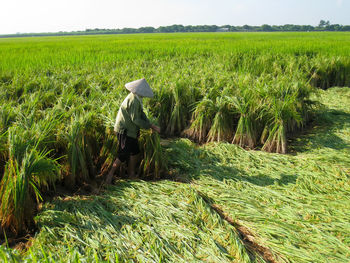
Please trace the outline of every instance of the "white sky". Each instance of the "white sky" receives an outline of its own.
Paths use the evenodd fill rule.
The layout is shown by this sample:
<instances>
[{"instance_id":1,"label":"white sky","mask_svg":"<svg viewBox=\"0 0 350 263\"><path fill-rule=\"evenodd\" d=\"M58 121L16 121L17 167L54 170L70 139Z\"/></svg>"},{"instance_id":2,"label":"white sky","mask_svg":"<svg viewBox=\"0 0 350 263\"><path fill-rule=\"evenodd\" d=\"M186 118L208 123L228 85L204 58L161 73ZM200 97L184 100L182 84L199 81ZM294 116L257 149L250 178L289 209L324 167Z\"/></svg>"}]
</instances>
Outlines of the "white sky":
<instances>
[{"instance_id":1,"label":"white sky","mask_svg":"<svg viewBox=\"0 0 350 263\"><path fill-rule=\"evenodd\" d=\"M269 24L273 25L294 24L306 24L317 25L321 19L328 20L334 24L350 25L350 0L123 0L0 0L0 34L34 32L49 32L83 30L90 28L114 28L150 26L156 27L175 24L190 25L197 25L210 24L223 25L227 24L234 25L256 25Z\"/></svg>"}]
</instances>

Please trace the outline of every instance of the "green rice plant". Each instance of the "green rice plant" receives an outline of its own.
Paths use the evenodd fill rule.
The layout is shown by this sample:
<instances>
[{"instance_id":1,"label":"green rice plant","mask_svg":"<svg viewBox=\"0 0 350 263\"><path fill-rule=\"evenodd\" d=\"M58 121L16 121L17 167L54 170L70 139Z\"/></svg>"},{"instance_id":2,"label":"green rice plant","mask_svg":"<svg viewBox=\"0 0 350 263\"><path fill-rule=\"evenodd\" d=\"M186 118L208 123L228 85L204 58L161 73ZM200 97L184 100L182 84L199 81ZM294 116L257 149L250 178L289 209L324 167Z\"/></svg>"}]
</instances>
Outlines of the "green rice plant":
<instances>
[{"instance_id":1,"label":"green rice plant","mask_svg":"<svg viewBox=\"0 0 350 263\"><path fill-rule=\"evenodd\" d=\"M7 131L7 130L15 120L16 118L16 112L14 107L10 104L5 104L0 106L0 133L3 132Z\"/></svg>"},{"instance_id":2,"label":"green rice plant","mask_svg":"<svg viewBox=\"0 0 350 263\"><path fill-rule=\"evenodd\" d=\"M235 115L232 106L232 99L226 96L224 97L217 97L215 103L215 113L210 129L208 133L208 142L216 141L218 142L223 141L227 141L232 140L232 136L234 128L233 124L235 119Z\"/></svg>"},{"instance_id":3,"label":"green rice plant","mask_svg":"<svg viewBox=\"0 0 350 263\"><path fill-rule=\"evenodd\" d=\"M204 159L188 173L196 175L196 171L204 171L197 176L195 186L199 191L203 191L228 213L231 217L255 232L260 244L270 247L280 257L280 261L291 262L306 262L315 261L322 262L330 260L337 262L346 261L349 255L347 221L349 204L346 194L350 186L346 170L349 151L346 147L349 143L349 125L345 124L349 119L347 94L346 89L337 89L321 93L325 102L333 108L344 108L342 112L338 112L321 127L315 127L311 134L307 134L299 138L298 146L307 149L294 155L280 155L246 151L229 144L214 144L205 146L205 151L214 155ZM337 100L333 95L335 90L340 93ZM344 140L337 143L339 136ZM323 254L319 253L322 246Z\"/></svg>"},{"instance_id":4,"label":"green rice plant","mask_svg":"<svg viewBox=\"0 0 350 263\"><path fill-rule=\"evenodd\" d=\"M157 118L161 129L162 133L167 129L168 123L169 118L170 120L171 112L170 106L171 96L171 90L167 87L162 86L159 90L155 90L154 94L154 98L149 102L149 107L151 114Z\"/></svg>"},{"instance_id":5,"label":"green rice plant","mask_svg":"<svg viewBox=\"0 0 350 263\"><path fill-rule=\"evenodd\" d=\"M303 121L302 125L309 123L317 108L320 108L321 105L319 101L311 100L311 95L313 94L317 95L319 90L311 86L309 82L305 83L304 81L294 81L294 89L297 95L296 104L296 108L300 114L301 117ZM289 122L288 132L294 132L298 125L295 121L291 121L293 122L292 126Z\"/></svg>"},{"instance_id":6,"label":"green rice plant","mask_svg":"<svg viewBox=\"0 0 350 263\"><path fill-rule=\"evenodd\" d=\"M22 260L20 256L17 252L1 245L0 246L0 261L6 263L18 263L22 262Z\"/></svg>"},{"instance_id":7,"label":"green rice plant","mask_svg":"<svg viewBox=\"0 0 350 263\"><path fill-rule=\"evenodd\" d=\"M78 77L75 78L71 80L72 89L75 93L80 95L86 92L87 86L88 88L88 83L86 78L78 76Z\"/></svg>"},{"instance_id":8,"label":"green rice plant","mask_svg":"<svg viewBox=\"0 0 350 263\"><path fill-rule=\"evenodd\" d=\"M150 261L155 262L230 262L234 261L243 262L251 262L247 251L234 228L218 215L212 212L211 206L188 185L165 180L154 182L145 182L119 181L116 186L110 186L101 196L77 196L65 198L55 198L50 205L45 205L42 211L37 217L38 224L40 231L33 243L29 253L23 254L23 260L35 259L39 261L48 259L63 262L73 257L76 253L82 261L93 262L97 261L108 262Z\"/></svg>"},{"instance_id":9,"label":"green rice plant","mask_svg":"<svg viewBox=\"0 0 350 263\"><path fill-rule=\"evenodd\" d=\"M65 139L67 143L67 150L68 160L70 167L70 173L65 176L66 183L73 187L77 184L88 181L89 179L89 169L91 176L95 176L90 172L94 170L93 167L93 154L98 155L99 152L96 143L94 146L94 139L95 139L93 130L95 126L94 119L94 115L91 111L90 113L79 112L74 114L71 118L71 122L69 127L67 127L67 133L61 134Z\"/></svg>"},{"instance_id":10,"label":"green rice plant","mask_svg":"<svg viewBox=\"0 0 350 263\"><path fill-rule=\"evenodd\" d=\"M48 156L50 152L46 151L37 151L37 147L40 141L32 148L15 135L12 129L9 133L9 159L5 167L5 171L0 183L0 195L1 199L0 208L1 227L5 229L17 234L27 229L33 222L33 213L35 210L35 204L42 200L40 190L48 187L54 183L58 178L58 165L56 160L52 160Z\"/></svg>"},{"instance_id":11,"label":"green rice plant","mask_svg":"<svg viewBox=\"0 0 350 263\"><path fill-rule=\"evenodd\" d=\"M286 95L283 100L275 98L272 101L270 105L269 112L270 119L268 119L265 127L261 136L261 142L264 143L262 150L270 152L283 153L287 153L287 130L288 124L292 123L300 126L302 123L302 119L296 107L296 97L294 93L290 95Z\"/></svg>"},{"instance_id":12,"label":"green rice plant","mask_svg":"<svg viewBox=\"0 0 350 263\"><path fill-rule=\"evenodd\" d=\"M64 111L68 111L76 105L79 105L80 98L72 91L70 90L66 87L64 87L61 95L57 100L55 107L55 109Z\"/></svg>"},{"instance_id":13,"label":"green rice plant","mask_svg":"<svg viewBox=\"0 0 350 263\"><path fill-rule=\"evenodd\" d=\"M0 133L0 166L2 163L2 161L6 159L8 155L7 137L7 132L3 132L5 133ZM0 168L1 170L1 166Z\"/></svg>"},{"instance_id":14,"label":"green rice plant","mask_svg":"<svg viewBox=\"0 0 350 263\"><path fill-rule=\"evenodd\" d=\"M310 82L313 86L318 87L322 89L327 89L334 86L349 86L350 82L349 78L350 66L350 61L345 61L340 57L321 57L313 63L312 68Z\"/></svg>"},{"instance_id":15,"label":"green rice plant","mask_svg":"<svg viewBox=\"0 0 350 263\"><path fill-rule=\"evenodd\" d=\"M183 132L184 135L201 143L206 141L207 139L207 135L209 131L212 124L213 117L215 116L215 106L214 101L206 97L205 97L200 101L198 102L193 112L191 124L191 126Z\"/></svg>"},{"instance_id":16,"label":"green rice plant","mask_svg":"<svg viewBox=\"0 0 350 263\"><path fill-rule=\"evenodd\" d=\"M100 172L101 175L104 175L109 171L112 164L116 158L117 156L117 150L118 140L113 128L109 127L110 128L106 128L106 130L105 134L103 138L103 143L100 150L98 160L98 166L101 167Z\"/></svg>"},{"instance_id":17,"label":"green rice plant","mask_svg":"<svg viewBox=\"0 0 350 263\"><path fill-rule=\"evenodd\" d=\"M103 102L99 116L102 122L104 129L105 130L98 133L102 134L100 139L101 143L98 158L98 162L97 166L101 167L100 172L103 175L109 171L112 164L117 156L118 142L117 137L114 131L114 127L115 123L116 115L123 98L122 96L118 96L118 97L108 101L109 102Z\"/></svg>"},{"instance_id":18,"label":"green rice plant","mask_svg":"<svg viewBox=\"0 0 350 263\"><path fill-rule=\"evenodd\" d=\"M310 94L315 91L307 82L296 79L292 82L286 77L280 77L280 78L270 81L268 86L263 87L259 92L264 100L266 105L261 109L259 117L264 127L260 140L263 145L262 149L271 152L287 153L287 135L290 135L301 128L310 118L311 109L314 104L310 99ZM266 96L266 94L270 94L270 96Z\"/></svg>"},{"instance_id":19,"label":"green rice plant","mask_svg":"<svg viewBox=\"0 0 350 263\"><path fill-rule=\"evenodd\" d=\"M159 134L150 130L142 130L139 139L139 143L141 150L141 156L142 158L139 169L139 175L143 175L147 178L158 179L167 173L168 170L167 165L167 158L163 149L160 143L160 139Z\"/></svg>"},{"instance_id":20,"label":"green rice plant","mask_svg":"<svg viewBox=\"0 0 350 263\"><path fill-rule=\"evenodd\" d=\"M261 103L257 97L253 94L252 90L246 89L242 93L239 97L234 97L230 98L230 102L236 112L238 112L240 115L239 119L235 133L232 143L237 144L242 147L254 148L257 144L258 128L258 118L257 113L261 107Z\"/></svg>"},{"instance_id":21,"label":"green rice plant","mask_svg":"<svg viewBox=\"0 0 350 263\"><path fill-rule=\"evenodd\" d=\"M194 103L195 106L193 107L190 127L189 127L183 131L183 135L192 139L200 143L206 142L207 140L208 133L212 125L214 117L218 110L217 106L214 104L222 91L218 86L215 87L209 88L205 95L204 95L202 99ZM219 113L217 119L220 117Z\"/></svg>"},{"instance_id":22,"label":"green rice plant","mask_svg":"<svg viewBox=\"0 0 350 263\"><path fill-rule=\"evenodd\" d=\"M165 132L168 134L173 135L173 134L181 132L184 127L185 127L186 123L186 115L184 115L188 112L184 108L184 102L185 96L184 91L187 90L184 86L180 85L174 85L176 86L172 88L171 99L171 111L170 118L168 122L167 127Z\"/></svg>"},{"instance_id":23,"label":"green rice plant","mask_svg":"<svg viewBox=\"0 0 350 263\"><path fill-rule=\"evenodd\" d=\"M158 112L154 115L159 118L158 119L161 128L166 134L171 135L180 134L187 125L188 122L191 115L191 107L198 97L197 90L183 81L177 81L175 85L168 88L164 87L156 94L155 101L155 108Z\"/></svg>"}]
</instances>

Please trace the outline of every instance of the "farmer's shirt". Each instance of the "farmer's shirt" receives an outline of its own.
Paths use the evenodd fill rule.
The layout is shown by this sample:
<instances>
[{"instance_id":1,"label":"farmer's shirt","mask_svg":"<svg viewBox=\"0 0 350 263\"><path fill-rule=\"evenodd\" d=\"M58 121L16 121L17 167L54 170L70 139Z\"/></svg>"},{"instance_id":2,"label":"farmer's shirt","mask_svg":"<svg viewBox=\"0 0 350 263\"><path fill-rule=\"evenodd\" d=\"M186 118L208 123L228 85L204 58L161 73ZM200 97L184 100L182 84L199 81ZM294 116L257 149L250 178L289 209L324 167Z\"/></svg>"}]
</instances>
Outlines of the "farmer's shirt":
<instances>
[{"instance_id":1,"label":"farmer's shirt","mask_svg":"<svg viewBox=\"0 0 350 263\"><path fill-rule=\"evenodd\" d=\"M115 132L120 133L127 132L127 136L134 138L137 138L140 128L147 129L151 128L151 124L143 111L142 103L140 98L136 98L138 96L130 92L130 94L125 98L120 107L117 115L115 124L114 129Z\"/></svg>"}]
</instances>

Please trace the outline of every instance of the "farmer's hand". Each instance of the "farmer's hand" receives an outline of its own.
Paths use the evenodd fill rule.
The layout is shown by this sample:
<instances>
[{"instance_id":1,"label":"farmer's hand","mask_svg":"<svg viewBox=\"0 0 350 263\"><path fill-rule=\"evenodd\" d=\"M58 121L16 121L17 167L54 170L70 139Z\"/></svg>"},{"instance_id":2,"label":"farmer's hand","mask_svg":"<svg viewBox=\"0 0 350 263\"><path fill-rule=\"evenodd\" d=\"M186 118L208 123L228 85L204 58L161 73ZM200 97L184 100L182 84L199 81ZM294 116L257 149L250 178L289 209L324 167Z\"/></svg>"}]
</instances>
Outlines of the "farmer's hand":
<instances>
[{"instance_id":1,"label":"farmer's hand","mask_svg":"<svg viewBox=\"0 0 350 263\"><path fill-rule=\"evenodd\" d=\"M152 124L151 129L157 132L158 133L160 133L160 127L156 126L157 125L153 125Z\"/></svg>"}]
</instances>

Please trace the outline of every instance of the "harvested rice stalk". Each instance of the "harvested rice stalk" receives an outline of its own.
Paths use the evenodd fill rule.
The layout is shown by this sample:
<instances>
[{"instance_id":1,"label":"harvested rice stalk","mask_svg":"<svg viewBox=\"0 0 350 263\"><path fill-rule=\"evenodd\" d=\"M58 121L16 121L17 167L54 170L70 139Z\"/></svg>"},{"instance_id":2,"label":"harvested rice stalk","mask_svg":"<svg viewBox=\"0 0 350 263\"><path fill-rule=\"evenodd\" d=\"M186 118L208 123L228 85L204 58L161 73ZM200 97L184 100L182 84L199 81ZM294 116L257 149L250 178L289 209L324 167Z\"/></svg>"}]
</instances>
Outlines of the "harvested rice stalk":
<instances>
[{"instance_id":1,"label":"harvested rice stalk","mask_svg":"<svg viewBox=\"0 0 350 263\"><path fill-rule=\"evenodd\" d=\"M160 143L160 139L159 134L151 130L141 130L139 141L140 149L141 147L141 152L142 160L139 167L139 175L142 175L148 178L157 179L161 178L162 175L167 172L167 159L165 154Z\"/></svg>"},{"instance_id":2,"label":"harvested rice stalk","mask_svg":"<svg viewBox=\"0 0 350 263\"><path fill-rule=\"evenodd\" d=\"M215 115L210 129L208 135L208 142L217 141L217 142L230 140L232 137L234 125L233 126L234 120L234 114L232 108L231 102L231 98L226 96L224 97L217 97L215 105Z\"/></svg>"},{"instance_id":3,"label":"harvested rice stalk","mask_svg":"<svg viewBox=\"0 0 350 263\"><path fill-rule=\"evenodd\" d=\"M36 146L33 149L25 148L25 152L20 154L22 158L19 158L16 137L10 131L9 138L9 144L11 148L10 153L10 158L6 165L4 175L0 183L0 217L1 227L16 234L26 230L33 224L33 214L35 210L35 204L42 200L40 189L48 188L48 186L53 185L58 178L58 173L59 167L56 160L53 160L48 157L49 152L42 151L42 152L37 151ZM13 153L17 151L17 156ZM24 145L18 145L21 147Z\"/></svg>"},{"instance_id":4,"label":"harvested rice stalk","mask_svg":"<svg viewBox=\"0 0 350 263\"><path fill-rule=\"evenodd\" d=\"M294 123L299 126L302 122L300 114L296 106L296 93L292 94L287 94L281 99L277 98L273 98L268 114L270 116L265 127L263 132L261 136L261 142L264 143L262 150L270 152L283 153L287 153L287 148L286 127L287 123Z\"/></svg>"},{"instance_id":5,"label":"harvested rice stalk","mask_svg":"<svg viewBox=\"0 0 350 263\"><path fill-rule=\"evenodd\" d=\"M201 143L206 141L207 135L210 129L212 122L213 118L215 115L215 105L214 101L208 98L205 98L199 102L196 106L192 116L192 122L190 127L183 132L183 135Z\"/></svg>"},{"instance_id":6,"label":"harvested rice stalk","mask_svg":"<svg viewBox=\"0 0 350 263\"><path fill-rule=\"evenodd\" d=\"M257 125L258 127L257 121L256 112L259 106L259 100L253 96L252 92L248 90L243 93L243 96L231 98L231 103L235 109L240 115L235 134L232 143L238 144L239 146L244 147L254 148L256 146L257 136Z\"/></svg>"}]
</instances>

